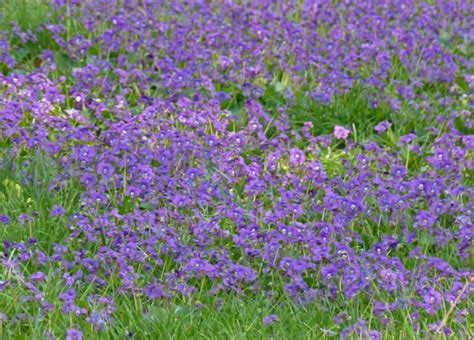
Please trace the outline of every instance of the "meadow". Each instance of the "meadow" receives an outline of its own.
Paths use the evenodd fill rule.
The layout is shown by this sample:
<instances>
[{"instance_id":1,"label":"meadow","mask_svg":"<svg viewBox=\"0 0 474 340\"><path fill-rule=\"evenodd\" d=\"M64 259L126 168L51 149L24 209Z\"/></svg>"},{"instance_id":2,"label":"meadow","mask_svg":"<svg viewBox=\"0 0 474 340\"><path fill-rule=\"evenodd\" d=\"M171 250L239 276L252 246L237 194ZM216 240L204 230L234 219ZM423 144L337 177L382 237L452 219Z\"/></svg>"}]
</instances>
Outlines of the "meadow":
<instances>
[{"instance_id":1,"label":"meadow","mask_svg":"<svg viewBox=\"0 0 474 340\"><path fill-rule=\"evenodd\" d=\"M0 0L0 339L422 339L473 339L474 131L473 4L466 0L315 0L259 1L231 0Z\"/></svg>"}]
</instances>

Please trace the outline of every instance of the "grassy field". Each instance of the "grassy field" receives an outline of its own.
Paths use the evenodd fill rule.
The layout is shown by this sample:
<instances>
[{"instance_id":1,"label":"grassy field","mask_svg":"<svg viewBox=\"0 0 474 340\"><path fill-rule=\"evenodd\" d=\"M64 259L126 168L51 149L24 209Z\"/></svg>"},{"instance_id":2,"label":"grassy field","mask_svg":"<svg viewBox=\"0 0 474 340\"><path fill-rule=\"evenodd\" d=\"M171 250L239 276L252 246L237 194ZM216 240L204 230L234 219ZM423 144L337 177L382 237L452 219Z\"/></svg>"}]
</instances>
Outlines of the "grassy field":
<instances>
[{"instance_id":1,"label":"grassy field","mask_svg":"<svg viewBox=\"0 0 474 340\"><path fill-rule=\"evenodd\" d=\"M0 42L9 44L0 62L0 100L1 113L0 128L0 252L0 339L126 339L182 338L227 339L322 339L330 338L377 339L468 339L474 337L471 300L473 259L458 252L472 245L472 135L471 102L468 63L458 62L472 57L472 45L453 34L439 35L443 48L458 64L453 81L428 81L416 89L414 97L397 93L397 86L409 86L423 65L421 56L414 72L393 57L385 88L357 84L344 93L334 92L329 103L310 93L320 85L331 87L317 68L300 71L274 71L271 38L261 39L270 51L244 60L258 60L251 67L223 67L217 46L209 67L223 76L214 81L212 91L178 83L182 68L201 80L205 71L179 55L171 55L174 83L166 85L166 48L156 47L157 55L148 58L150 45L181 38L178 25L158 40L160 27L106 33L128 14L116 9L126 4L114 5L114 16L96 2L52 7L43 0L0 0ZM287 257L307 261L299 282L284 266L264 262L269 240L284 226L316 225L324 222L333 225L327 257L312 261L313 249L324 246L318 226L315 242L281 241L282 262ZM181 274L194 254L218 268L220 260L254 269L258 280L244 279L221 290L211 274ZM395 291L384 278L379 278L375 248L389 243L392 236L398 244L384 251L391 270L411 273L390 282L404 282ZM149 182L141 190L134 178L149 168L129 167L136 155L138 165L149 164L153 172L166 171L151 194ZM172 20L186 20L187 8L170 19L156 19L161 10L139 5L128 9L132 22L144 14L163 25ZM202 127L190 127L172 107L184 97L193 102L190 110L204 121ZM364 288L348 294L346 268L358 268L367 260ZM406 186L406 210L398 210L393 202L384 206L380 195L397 195L399 183ZM240 156L250 170L239 178L218 160ZM262 127L243 135L247 142L235 152L225 143L256 120ZM436 229L423 228L419 211L429 211L437 203L444 209L436 218ZM341 244L352 249L357 260L346 265L331 256ZM157 249L160 259L154 259L148 239L176 245L176 254ZM330 194L345 204L361 207L358 216L331 207ZM192 228L211 227L215 220L219 230L228 230L231 236L215 232L210 241ZM273 173L267 156L280 150L290 153ZM237 239L247 223L266 235L256 238ZM259 57L273 75L271 80L252 75L259 66ZM209 151L187 157L186 139ZM292 16L296 28L309 9L302 10L303 2L298 3ZM187 34L198 32L207 12L203 11L191 23ZM289 296L289 285L304 281L307 286L301 295ZM341 267L332 282L320 272L333 264ZM173 48L191 49L199 61L201 51L185 39ZM445 294L441 299L417 286L423 281ZM430 157L448 154L454 163L440 166ZM434 181L443 188L425 195L416 183L433 186ZM350 139L333 137L335 126L346 127ZM187 185L186 175L197 170L202 182ZM169 292L150 291L145 288L157 283L169 285ZM198 42L214 48L211 32L205 32ZM233 208L238 210L243 219L219 218ZM261 92L254 98L246 93L247 80ZM261 173L261 183L252 187L251 169ZM285 198L294 211L278 217ZM120 35L125 35L118 48L104 48ZM310 177L316 163L325 169L324 175ZM113 171L99 173L110 156ZM169 151L169 169L161 169L166 162L159 157ZM303 150L302 161L291 158L295 149ZM59 34L43 25L64 25ZM247 72L251 75L239 85L239 71ZM386 131L376 132L379 122L390 124ZM94 161L81 154L97 149ZM47 98L50 108L40 108L40 98ZM393 175L397 166L405 170L406 176ZM178 293L181 283L193 292ZM29 30L36 40L20 35ZM377 106L371 100L383 92ZM268 210L276 216L274 221L264 214ZM175 184L176 192L160 182ZM159 196L171 189L170 199ZM160 239L167 229L170 239ZM397 108L389 100L398 97ZM362 193L365 184L373 191ZM136 257L129 252L136 244ZM215 4L210 12L220 13ZM173 199L186 195L180 203ZM92 15L97 4L97 19Z\"/></svg>"}]
</instances>

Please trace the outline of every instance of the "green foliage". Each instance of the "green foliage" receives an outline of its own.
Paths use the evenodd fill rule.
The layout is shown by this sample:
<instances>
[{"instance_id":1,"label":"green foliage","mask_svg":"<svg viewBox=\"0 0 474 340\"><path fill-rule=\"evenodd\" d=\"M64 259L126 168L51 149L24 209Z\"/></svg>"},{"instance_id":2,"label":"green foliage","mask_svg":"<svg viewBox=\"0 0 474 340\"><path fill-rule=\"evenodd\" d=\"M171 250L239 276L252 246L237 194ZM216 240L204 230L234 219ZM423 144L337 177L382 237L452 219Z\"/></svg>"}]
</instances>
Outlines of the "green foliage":
<instances>
[{"instance_id":1,"label":"green foliage","mask_svg":"<svg viewBox=\"0 0 474 340\"><path fill-rule=\"evenodd\" d=\"M7 214L12 220L12 224L0 226L0 239L8 239L12 241L24 240L32 237L37 239L46 246L50 246L54 242L60 242L67 233L65 217L50 217L51 208L56 205L60 205L70 213L78 207L79 195L78 188L73 188L71 183L66 183L61 189L55 190L59 172L49 157L41 153L12 157L3 156L0 165L0 214ZM22 219L21 214L26 214L32 217L31 219Z\"/></svg>"}]
</instances>

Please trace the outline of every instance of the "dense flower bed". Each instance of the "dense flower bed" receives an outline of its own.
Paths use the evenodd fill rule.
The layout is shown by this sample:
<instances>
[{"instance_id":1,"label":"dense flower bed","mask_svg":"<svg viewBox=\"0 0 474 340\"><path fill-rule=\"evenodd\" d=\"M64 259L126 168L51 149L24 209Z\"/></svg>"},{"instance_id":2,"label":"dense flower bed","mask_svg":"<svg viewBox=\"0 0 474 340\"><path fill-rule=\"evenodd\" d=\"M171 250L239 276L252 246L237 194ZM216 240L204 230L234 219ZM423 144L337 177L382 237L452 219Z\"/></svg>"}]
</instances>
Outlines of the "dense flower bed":
<instances>
[{"instance_id":1,"label":"dense flower bed","mask_svg":"<svg viewBox=\"0 0 474 340\"><path fill-rule=\"evenodd\" d=\"M48 185L56 193L73 184L81 187L80 201L74 209L53 205L50 212L51 232L62 236L55 244L45 244L33 229L25 239L4 239L1 260L11 275L0 283L2 294L21 286L29 292L25 315L2 315L7 320L41 318L55 308L102 329L114 314L114 296L121 293L151 299L171 299L205 293L223 296L230 291L249 296L265 293L270 300L286 294L300 305L340 299L366 301L385 325L394 311L409 310L415 331L419 326L418 319L432 319L434 331L441 326L447 335L452 331L440 323L451 303L467 304L470 290L464 287L472 279L473 193L473 139L469 92L473 87L468 50L472 31L467 13L472 7L469 2L359 1L329 1L287 2L259 1L242 4L229 1L204 2L110 1L52 1L57 19L26 32L15 26L1 35L0 140L11 158L38 151L48 155L60 172ZM315 134L315 122L297 122L293 119L302 97L323 107L354 91L362 91L373 109L386 105L395 116L412 109L432 119L430 127L398 136L395 122L373 120L368 138L358 137L354 126L331 126L335 133ZM1 211L0 227L7 229L17 220L24 225L38 217L26 211ZM340 333L379 337L362 319ZM59 280L65 289L55 298L45 290L51 280ZM456 309L451 322L463 324L465 311ZM88 298L89 304L76 304L78 293ZM34 179L24 176L22 186L35 186ZM68 222L52 223L64 215ZM3 169L19 164L3 162ZM23 46L27 55L22 56L17 46ZM272 314L265 323L279 319Z\"/></svg>"}]
</instances>

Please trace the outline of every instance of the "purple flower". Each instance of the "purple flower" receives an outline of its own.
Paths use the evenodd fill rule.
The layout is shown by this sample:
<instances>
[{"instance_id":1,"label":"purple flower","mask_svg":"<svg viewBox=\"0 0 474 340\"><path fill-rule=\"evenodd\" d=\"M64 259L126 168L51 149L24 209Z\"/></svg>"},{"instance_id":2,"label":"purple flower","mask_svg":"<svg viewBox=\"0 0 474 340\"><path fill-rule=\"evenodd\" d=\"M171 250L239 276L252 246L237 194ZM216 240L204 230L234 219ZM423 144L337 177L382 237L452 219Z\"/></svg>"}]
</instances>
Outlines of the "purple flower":
<instances>
[{"instance_id":1,"label":"purple flower","mask_svg":"<svg viewBox=\"0 0 474 340\"><path fill-rule=\"evenodd\" d=\"M296 148L293 148L289 150L290 154L289 161L290 161L290 165L294 167L304 163L305 159L305 154L301 150Z\"/></svg>"},{"instance_id":2,"label":"purple flower","mask_svg":"<svg viewBox=\"0 0 474 340\"><path fill-rule=\"evenodd\" d=\"M435 223L437 219L436 216L432 215L429 211L426 211L422 210L421 212L420 210L416 216L416 222L413 226L424 229L428 229L432 227Z\"/></svg>"},{"instance_id":3,"label":"purple flower","mask_svg":"<svg viewBox=\"0 0 474 340\"><path fill-rule=\"evenodd\" d=\"M412 132L406 135L401 136L399 140L399 144L403 144L410 143L416 138L416 134Z\"/></svg>"},{"instance_id":4,"label":"purple flower","mask_svg":"<svg viewBox=\"0 0 474 340\"><path fill-rule=\"evenodd\" d=\"M34 219L33 217L28 214L24 213L23 213L19 215L18 219L20 223L20 224L31 223Z\"/></svg>"},{"instance_id":5,"label":"purple flower","mask_svg":"<svg viewBox=\"0 0 474 340\"><path fill-rule=\"evenodd\" d=\"M114 168L108 163L99 163L97 167L97 173L101 175L105 178L107 178L113 175L114 172Z\"/></svg>"},{"instance_id":6,"label":"purple flower","mask_svg":"<svg viewBox=\"0 0 474 340\"><path fill-rule=\"evenodd\" d=\"M89 323L93 325L99 330L103 329L105 325L110 322L110 319L108 311L104 309L100 309L102 310L93 310L90 314L86 319Z\"/></svg>"},{"instance_id":7,"label":"purple flower","mask_svg":"<svg viewBox=\"0 0 474 340\"><path fill-rule=\"evenodd\" d=\"M52 217L64 215L66 211L62 206L56 205L54 206L53 206L50 212L50 216Z\"/></svg>"},{"instance_id":8,"label":"purple flower","mask_svg":"<svg viewBox=\"0 0 474 340\"><path fill-rule=\"evenodd\" d=\"M335 276L338 272L338 269L336 265L332 264L330 265L329 265L321 267L320 272L321 270L321 274L324 280L328 280Z\"/></svg>"},{"instance_id":9,"label":"purple flower","mask_svg":"<svg viewBox=\"0 0 474 340\"><path fill-rule=\"evenodd\" d=\"M266 327L267 326L275 322L279 321L279 316L275 314L274 314L263 317L263 322Z\"/></svg>"},{"instance_id":10,"label":"purple flower","mask_svg":"<svg viewBox=\"0 0 474 340\"><path fill-rule=\"evenodd\" d=\"M387 121L383 121L379 123L374 127L374 129L378 134L382 134L384 132L389 128L392 126L391 122Z\"/></svg>"},{"instance_id":11,"label":"purple flower","mask_svg":"<svg viewBox=\"0 0 474 340\"><path fill-rule=\"evenodd\" d=\"M380 331L374 330L368 330L367 333L367 335L369 339L378 340L382 338L382 333Z\"/></svg>"},{"instance_id":12,"label":"purple flower","mask_svg":"<svg viewBox=\"0 0 474 340\"><path fill-rule=\"evenodd\" d=\"M59 295L59 298L66 302L68 302L70 303L74 301L76 297L76 290L73 288L69 288L64 292Z\"/></svg>"},{"instance_id":13,"label":"purple flower","mask_svg":"<svg viewBox=\"0 0 474 340\"><path fill-rule=\"evenodd\" d=\"M434 304L439 305L442 301L442 295L438 292L433 289L430 289L423 297L425 303L430 304Z\"/></svg>"},{"instance_id":14,"label":"purple flower","mask_svg":"<svg viewBox=\"0 0 474 340\"><path fill-rule=\"evenodd\" d=\"M164 286L160 284L153 283L149 283L143 290L143 292L151 299L162 298L166 296L166 294L164 290Z\"/></svg>"},{"instance_id":15,"label":"purple flower","mask_svg":"<svg viewBox=\"0 0 474 340\"><path fill-rule=\"evenodd\" d=\"M83 315L87 314L87 310L72 303L68 302L66 302L62 308L62 312L65 313L71 312L72 313L76 315Z\"/></svg>"},{"instance_id":16,"label":"purple flower","mask_svg":"<svg viewBox=\"0 0 474 340\"><path fill-rule=\"evenodd\" d=\"M30 280L35 281L42 281L46 279L46 274L40 271L38 271L30 276Z\"/></svg>"},{"instance_id":17,"label":"purple flower","mask_svg":"<svg viewBox=\"0 0 474 340\"><path fill-rule=\"evenodd\" d=\"M83 339L83 335L81 331L76 329L75 329L72 328L67 330L66 340L81 340Z\"/></svg>"},{"instance_id":18,"label":"purple flower","mask_svg":"<svg viewBox=\"0 0 474 340\"><path fill-rule=\"evenodd\" d=\"M0 223L5 224L10 224L11 222L11 220L9 216L5 215L0 215Z\"/></svg>"},{"instance_id":19,"label":"purple flower","mask_svg":"<svg viewBox=\"0 0 474 340\"><path fill-rule=\"evenodd\" d=\"M223 306L224 302L222 298L219 297L217 300L216 304L215 305L216 310L221 310Z\"/></svg>"}]
</instances>

